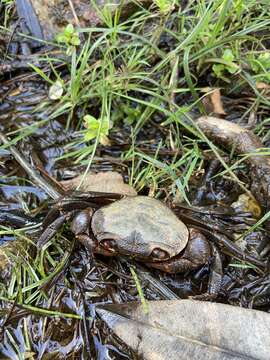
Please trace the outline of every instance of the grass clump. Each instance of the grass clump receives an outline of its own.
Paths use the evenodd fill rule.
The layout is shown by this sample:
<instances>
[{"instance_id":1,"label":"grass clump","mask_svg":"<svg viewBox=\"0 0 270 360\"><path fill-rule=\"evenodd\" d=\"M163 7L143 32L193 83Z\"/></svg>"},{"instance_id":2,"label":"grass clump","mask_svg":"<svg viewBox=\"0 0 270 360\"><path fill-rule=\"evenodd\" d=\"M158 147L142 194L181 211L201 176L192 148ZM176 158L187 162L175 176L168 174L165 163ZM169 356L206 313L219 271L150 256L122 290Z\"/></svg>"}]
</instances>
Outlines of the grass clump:
<instances>
[{"instance_id":1,"label":"grass clump","mask_svg":"<svg viewBox=\"0 0 270 360\"><path fill-rule=\"evenodd\" d=\"M103 28L76 29L86 39L80 51L72 53L68 66L70 77L65 83L65 92L56 105L50 105L50 119L64 114L67 118L67 127L76 121L76 127L81 136L68 155L80 162L87 159L90 168L94 154L102 143L100 139L106 137L123 126L130 125L130 143L138 143L140 135L148 131L151 126L162 127L162 148L167 148L169 152L174 148L183 149L185 157L186 142L190 144L188 138L195 135L192 152L196 153L201 140L200 136L186 118L184 114L205 114L205 109L201 101L205 94L202 90L207 86L221 88L224 96L232 97L244 89L250 94L252 101L256 101L257 108L268 102L267 98L256 90L256 81L267 81L268 55L266 47L268 36L266 31L270 23L264 2L220 0L216 1L191 1L183 9L177 4L160 17L162 6L166 7L166 2L157 2L157 7L142 9L126 20L121 20L118 12L114 17L107 12L103 17L106 21ZM98 122L93 120L94 132L84 128L83 116L88 116L98 119L105 119ZM153 183L160 185L164 178L158 176L156 171ZM83 109L83 115L77 118L76 113L78 108ZM156 163L148 158L154 169ZM139 183L138 179L132 179L133 183ZM199 170L196 165L193 170Z\"/></svg>"}]
</instances>

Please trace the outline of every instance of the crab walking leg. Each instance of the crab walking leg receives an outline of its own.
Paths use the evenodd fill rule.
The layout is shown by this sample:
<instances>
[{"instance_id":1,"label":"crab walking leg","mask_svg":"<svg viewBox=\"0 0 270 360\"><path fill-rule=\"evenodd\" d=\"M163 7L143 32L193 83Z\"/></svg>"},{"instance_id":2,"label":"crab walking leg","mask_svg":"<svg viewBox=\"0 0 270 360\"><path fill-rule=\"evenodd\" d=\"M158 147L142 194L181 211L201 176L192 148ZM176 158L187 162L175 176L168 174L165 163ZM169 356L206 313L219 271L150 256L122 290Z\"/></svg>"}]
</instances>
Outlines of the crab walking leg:
<instances>
[{"instance_id":1,"label":"crab walking leg","mask_svg":"<svg viewBox=\"0 0 270 360\"><path fill-rule=\"evenodd\" d=\"M50 224L45 229L39 238L37 242L37 248L40 249L56 235L59 230L65 222L68 216L68 214L63 214L65 215L62 215L56 219Z\"/></svg>"},{"instance_id":2,"label":"crab walking leg","mask_svg":"<svg viewBox=\"0 0 270 360\"><path fill-rule=\"evenodd\" d=\"M250 255L244 253L244 251L237 246L233 241L233 237L228 233L223 231L222 233L213 226L206 223L204 223L200 220L192 218L182 213L179 213L178 216L187 224L191 225L202 233L207 236L207 238L213 242L225 253L240 260L245 261L256 266L261 270L265 270L268 265L264 262Z\"/></svg>"},{"instance_id":3,"label":"crab walking leg","mask_svg":"<svg viewBox=\"0 0 270 360\"><path fill-rule=\"evenodd\" d=\"M58 201L49 212L43 221L43 225L44 231L39 238L37 242L37 247L40 248L46 244L58 231L65 222L72 219L71 230L76 236L81 234L85 234L89 235L90 222L92 217L93 212L92 208L89 207L89 203L81 201L82 202L74 201L76 202L71 201L67 203L62 204L60 200L59 204Z\"/></svg>"},{"instance_id":4,"label":"crab walking leg","mask_svg":"<svg viewBox=\"0 0 270 360\"><path fill-rule=\"evenodd\" d=\"M220 252L218 248L212 242L211 245L213 257L211 266L209 279L208 284L208 289L207 291L209 295L213 297L217 296L220 290L222 285L223 273L223 266Z\"/></svg>"},{"instance_id":5,"label":"crab walking leg","mask_svg":"<svg viewBox=\"0 0 270 360\"><path fill-rule=\"evenodd\" d=\"M199 228L197 228L204 232L204 234L208 236L208 238L212 240L223 252L235 258L240 260L254 265L263 271L267 269L268 264L250 255L246 254L235 244L222 234L217 232L216 231L212 232L208 230Z\"/></svg>"}]
</instances>

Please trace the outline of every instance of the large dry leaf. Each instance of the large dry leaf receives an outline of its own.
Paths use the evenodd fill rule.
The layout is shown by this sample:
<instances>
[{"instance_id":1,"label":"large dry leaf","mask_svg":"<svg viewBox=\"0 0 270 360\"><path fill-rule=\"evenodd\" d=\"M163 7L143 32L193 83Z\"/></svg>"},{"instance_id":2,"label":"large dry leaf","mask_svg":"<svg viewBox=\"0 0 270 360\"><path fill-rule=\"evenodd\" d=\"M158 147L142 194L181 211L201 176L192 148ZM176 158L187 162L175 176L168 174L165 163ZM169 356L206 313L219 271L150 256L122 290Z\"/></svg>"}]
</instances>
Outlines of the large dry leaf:
<instances>
[{"instance_id":1,"label":"large dry leaf","mask_svg":"<svg viewBox=\"0 0 270 360\"><path fill-rule=\"evenodd\" d=\"M122 176L118 172L107 171L109 172L91 173L86 175L82 184L78 190L85 192L91 191L115 193L132 196L138 195L133 187L129 185L124 183ZM79 185L82 179L83 175L80 175L70 180L62 181L61 183L66 190L75 190Z\"/></svg>"},{"instance_id":2,"label":"large dry leaf","mask_svg":"<svg viewBox=\"0 0 270 360\"><path fill-rule=\"evenodd\" d=\"M216 303L187 300L173 300L171 301L154 301L148 302L149 312L145 313L142 305L137 303L131 303L120 305L109 305L100 307L96 310L101 317L119 338L146 360L177 360L181 359L186 360L218 360L247 359L270 360L270 315L264 312Z\"/></svg>"}]
</instances>

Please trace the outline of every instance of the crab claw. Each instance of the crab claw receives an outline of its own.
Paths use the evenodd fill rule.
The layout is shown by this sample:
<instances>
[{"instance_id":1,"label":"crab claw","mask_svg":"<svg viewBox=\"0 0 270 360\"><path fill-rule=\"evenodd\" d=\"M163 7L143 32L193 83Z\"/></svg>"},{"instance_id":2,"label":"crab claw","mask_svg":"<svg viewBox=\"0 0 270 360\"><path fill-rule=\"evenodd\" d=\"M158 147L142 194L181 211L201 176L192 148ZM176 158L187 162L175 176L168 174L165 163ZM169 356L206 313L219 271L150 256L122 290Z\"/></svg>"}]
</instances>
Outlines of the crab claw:
<instances>
[{"instance_id":1,"label":"crab claw","mask_svg":"<svg viewBox=\"0 0 270 360\"><path fill-rule=\"evenodd\" d=\"M77 213L74 217L71 223L70 229L74 234L76 236L82 234L89 235L89 231L91 219L93 214L93 210L91 208L87 208Z\"/></svg>"}]
</instances>

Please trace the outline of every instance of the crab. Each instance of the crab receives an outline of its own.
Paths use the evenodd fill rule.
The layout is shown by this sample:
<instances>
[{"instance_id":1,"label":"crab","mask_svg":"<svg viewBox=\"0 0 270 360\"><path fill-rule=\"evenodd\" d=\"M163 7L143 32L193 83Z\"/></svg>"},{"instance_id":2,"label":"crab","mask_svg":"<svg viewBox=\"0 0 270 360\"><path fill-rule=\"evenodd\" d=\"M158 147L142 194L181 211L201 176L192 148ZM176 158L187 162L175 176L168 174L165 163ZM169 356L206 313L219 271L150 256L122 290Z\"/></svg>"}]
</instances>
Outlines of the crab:
<instances>
[{"instance_id":1,"label":"crab","mask_svg":"<svg viewBox=\"0 0 270 360\"><path fill-rule=\"evenodd\" d=\"M177 273L196 269L208 262L211 256L211 245L207 237L211 237L231 254L238 258L249 262L260 268L265 268L265 264L260 260L244 254L236 245L224 236L215 233L201 227L201 224L189 227L168 207L162 201L146 196L125 196L114 194L90 192L74 194L71 198L65 197L56 202L52 209L48 214L43 223L44 231L38 240L37 245L40 249L47 242L52 239L65 222L70 222L70 229L78 240L92 252L108 256L126 256L168 273Z\"/></svg>"}]
</instances>

